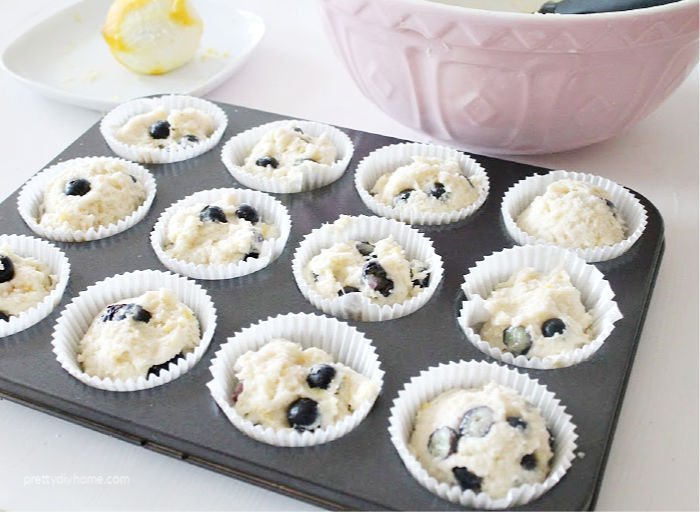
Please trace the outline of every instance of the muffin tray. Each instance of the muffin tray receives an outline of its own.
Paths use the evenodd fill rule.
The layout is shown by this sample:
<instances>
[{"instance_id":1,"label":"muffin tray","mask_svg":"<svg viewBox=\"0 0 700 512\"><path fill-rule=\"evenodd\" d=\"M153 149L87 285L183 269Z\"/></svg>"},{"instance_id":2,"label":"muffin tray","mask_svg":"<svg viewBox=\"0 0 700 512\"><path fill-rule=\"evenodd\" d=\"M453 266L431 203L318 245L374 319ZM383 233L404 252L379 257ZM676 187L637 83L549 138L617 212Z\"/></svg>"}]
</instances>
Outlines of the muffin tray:
<instances>
[{"instance_id":1,"label":"muffin tray","mask_svg":"<svg viewBox=\"0 0 700 512\"><path fill-rule=\"evenodd\" d=\"M326 187L305 193L276 195L288 208L293 221L291 236L281 257L258 273L230 280L198 282L210 293L218 311L218 324L213 341L201 361L181 378L155 389L126 393L103 391L84 385L62 369L51 349L50 339L56 319L67 303L86 287L110 275L138 269L163 269L149 243L149 234L160 213L172 203L199 190L221 187L240 187L220 162L220 145L236 133L283 117L273 114L222 104L230 121L221 143L209 153L185 162L148 166L157 180L158 192L148 216L133 228L110 238L86 243L57 243L72 263L72 276L61 303L47 318L31 328L0 340L0 396L164 454L327 508L362 509L444 510L461 508L429 493L409 475L390 441L387 430L390 405L406 381L427 367L455 360L490 360L470 344L456 323L463 295L459 288L466 270L485 256L513 245L501 221L500 202L504 192L516 181L546 169L475 155L490 176L491 190L486 202L474 215L454 225L422 228L444 260L445 275L433 298L424 307L407 317L378 323L349 322L372 339L386 373L384 389L368 417L357 428L344 437L324 445L307 448L279 448L259 443L239 432L217 407L205 384L210 380L209 363L221 344L238 330L267 317L288 312L320 313L298 291L291 272L291 256L305 234L342 214L370 214L353 187L355 165L373 149L400 141L392 138L343 128L355 145L355 155L342 179ZM648 200L639 196L648 213L648 226L639 241L622 257L596 264L610 282L624 318L617 323L610 337L591 359L573 367L543 371L518 369L543 383L561 399L577 426L579 455L564 478L544 496L520 508L524 510L594 509L614 431L664 247L663 222L657 210ZM95 124L51 163L81 156L112 155ZM17 191L0 205L1 232L33 235L16 211Z\"/></svg>"}]
</instances>

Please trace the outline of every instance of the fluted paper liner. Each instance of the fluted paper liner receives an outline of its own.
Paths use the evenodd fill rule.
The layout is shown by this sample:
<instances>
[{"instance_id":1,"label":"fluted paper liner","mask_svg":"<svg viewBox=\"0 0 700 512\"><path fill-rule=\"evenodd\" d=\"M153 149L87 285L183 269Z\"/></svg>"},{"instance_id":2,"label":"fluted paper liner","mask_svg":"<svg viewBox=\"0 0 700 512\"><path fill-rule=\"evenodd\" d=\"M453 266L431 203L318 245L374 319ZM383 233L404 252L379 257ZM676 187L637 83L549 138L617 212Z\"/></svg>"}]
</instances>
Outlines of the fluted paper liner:
<instances>
[{"instance_id":1,"label":"fluted paper liner","mask_svg":"<svg viewBox=\"0 0 700 512\"><path fill-rule=\"evenodd\" d=\"M464 277L462 288L467 298L462 304L458 322L471 343L484 353L505 363L533 369L551 369L572 366L590 358L603 344L613 330L615 324L622 316L609 283L598 269L570 251L554 246L532 245L534 246L518 246L491 254L472 267ZM583 304L593 319L592 326L592 341L584 346L568 352L543 358L521 355L517 356L492 345L480 337L476 328L489 318L489 313L483 305L483 301L488 297L498 283L506 281L517 271L526 267L531 267L541 273L561 268L569 274L573 286L579 290Z\"/></svg>"},{"instance_id":2,"label":"fluted paper liner","mask_svg":"<svg viewBox=\"0 0 700 512\"><path fill-rule=\"evenodd\" d=\"M365 403L362 407L333 425L311 431L299 432L291 428L279 429L257 425L236 412L232 398L236 386L234 367L236 359L248 351L259 349L274 338L284 338L299 344L304 348L315 347L323 350L332 356L333 360L349 367L368 378L377 385L378 392L381 392L384 375L375 349L370 340L352 326L333 318L312 314L292 313L268 318L241 330L227 340L216 354L210 367L213 378L207 385L214 399L230 421L245 434L259 441L277 446L300 447L323 444L343 436L360 424L370 411L376 398Z\"/></svg>"},{"instance_id":3,"label":"fluted paper liner","mask_svg":"<svg viewBox=\"0 0 700 512\"><path fill-rule=\"evenodd\" d=\"M283 120L269 123L247 130L233 137L226 142L221 153L221 159L228 170L237 181L248 187L267 192L276 193L294 193L316 189L327 185L339 179L345 171L353 155L354 147L349 137L343 132L332 126L309 121L295 120ZM318 137L324 133L328 135L337 151L336 161L330 165L307 161L296 167L297 172L291 173L284 177L277 177L265 176L259 173L252 173L243 168L245 160L259 140L268 132L284 126L295 126L301 128L305 133L314 137Z\"/></svg>"},{"instance_id":4,"label":"fluted paper liner","mask_svg":"<svg viewBox=\"0 0 700 512\"><path fill-rule=\"evenodd\" d=\"M156 164L172 163L190 159L205 153L218 144L227 126L228 119L224 111L213 103L196 97L181 95L168 95L159 97L134 99L116 107L103 118L100 124L100 131L112 151L121 157L141 163ZM152 111L159 108L163 108L167 111L194 108L204 112L212 116L216 127L213 133L207 138L196 143L183 146L174 144L164 148L152 148L127 144L118 140L116 136L117 131L132 117Z\"/></svg>"},{"instance_id":5,"label":"fluted paper liner","mask_svg":"<svg viewBox=\"0 0 700 512\"><path fill-rule=\"evenodd\" d=\"M51 240L63 242L80 242L91 241L106 238L127 230L142 220L148 212L156 195L156 182L150 172L141 165L120 158L110 157L80 157L55 164L41 171L28 181L21 189L18 198L18 208L20 215L26 224L38 235ZM69 167L81 162L121 162L125 167L128 173L135 177L144 185L146 197L143 203L128 216L106 226L93 227L87 230L72 230L60 228L48 228L39 224L39 217L45 189L48 183Z\"/></svg>"},{"instance_id":6,"label":"fluted paper liner","mask_svg":"<svg viewBox=\"0 0 700 512\"><path fill-rule=\"evenodd\" d=\"M618 257L628 250L641 236L647 224L647 216L645 208L637 198L628 190L610 180L595 175L557 170L544 175L535 175L524 179L516 183L507 190L503 198L501 209L503 220L508 233L515 242L520 245L557 245L550 242L537 238L526 233L516 224L516 219L525 208L538 196L543 194L549 184L564 179L582 181L601 188L606 191L617 210L626 223L627 238L613 245L593 248L565 248L574 252L588 262L596 262L609 260Z\"/></svg>"},{"instance_id":7,"label":"fluted paper liner","mask_svg":"<svg viewBox=\"0 0 700 512\"><path fill-rule=\"evenodd\" d=\"M403 221L415 225L437 225L453 223L464 219L478 210L487 198L489 190L489 179L483 167L470 156L450 148L436 145L417 143L402 143L382 147L372 152L358 164L355 177L355 187L365 205L376 214L385 217ZM382 203L369 193L376 182L382 175L392 172L402 166L410 164L413 156L434 157L444 160L451 159L456 160L464 176L471 179L475 179L475 185L479 185L480 193L475 202L463 208L445 213L423 212L407 208L400 208Z\"/></svg>"},{"instance_id":8,"label":"fluted paper liner","mask_svg":"<svg viewBox=\"0 0 700 512\"><path fill-rule=\"evenodd\" d=\"M341 215L334 223L326 224L314 230L303 239L295 252L292 264L293 275L300 291L313 305L327 314L346 319L366 321L380 321L403 317L416 311L428 302L435 292L443 276L443 266L442 259L435 251L431 240L417 230L400 221L378 217ZM374 242L391 236L404 250L408 260L417 259L426 263L431 275L429 285L417 295L399 304L387 305L378 305L360 293L352 293L331 299L325 298L310 287L304 275L304 270L311 259L325 249L336 243L353 240Z\"/></svg>"},{"instance_id":9,"label":"fluted paper liner","mask_svg":"<svg viewBox=\"0 0 700 512\"><path fill-rule=\"evenodd\" d=\"M151 270L141 270L128 273L115 275L90 286L76 297L63 311L54 328L52 344L57 360L66 371L74 377L87 385L104 390L124 392L147 389L162 385L181 376L191 369L201 358L208 348L216 327L216 310L211 299L205 290L192 280L166 272ZM162 288L167 289L174 293L178 300L190 308L199 322L200 334L200 342L194 350L155 375L124 379L101 378L85 374L77 360L79 343L93 321L103 308L120 300L137 296L151 290L157 290Z\"/></svg>"},{"instance_id":10,"label":"fluted paper liner","mask_svg":"<svg viewBox=\"0 0 700 512\"><path fill-rule=\"evenodd\" d=\"M9 321L0 321L0 338L6 337L31 327L49 315L60 301L69 280L70 272L70 262L63 252L51 243L36 238L23 235L0 235L0 247L8 246L18 255L24 257L31 257L46 265L55 279L54 287L39 303L15 316L10 316Z\"/></svg>"},{"instance_id":11,"label":"fluted paper liner","mask_svg":"<svg viewBox=\"0 0 700 512\"><path fill-rule=\"evenodd\" d=\"M291 219L285 206L271 196L262 192L245 189L222 188L201 191L186 197L173 204L164 211L159 218L150 236L151 245L160 261L169 269L180 274L197 279L213 280L228 279L243 276L260 270L279 257L283 251L291 230ZM259 257L233 263L223 264L198 264L173 258L166 253L163 247L168 223L173 214L179 209L186 206L202 202L208 203L218 201L225 193L234 192L239 204L246 203L254 207L259 213L261 221L275 225L279 232L279 236L273 239L265 240L262 244Z\"/></svg>"},{"instance_id":12,"label":"fluted paper liner","mask_svg":"<svg viewBox=\"0 0 700 512\"><path fill-rule=\"evenodd\" d=\"M470 361L459 361L432 367L412 378L399 393L390 411L389 432L391 440L409 473L424 487L441 498L464 506L479 509L504 509L531 502L556 485L566 473L575 457L577 434L571 417L552 392L537 381L515 370L493 363ZM492 381L515 390L538 409L554 438L554 453L549 474L544 482L512 488L504 498L495 499L483 492L476 494L471 490L463 491L460 486L438 481L427 472L409 450L408 445L416 414L420 405L433 399L443 392L455 388L470 388L479 387Z\"/></svg>"}]
</instances>

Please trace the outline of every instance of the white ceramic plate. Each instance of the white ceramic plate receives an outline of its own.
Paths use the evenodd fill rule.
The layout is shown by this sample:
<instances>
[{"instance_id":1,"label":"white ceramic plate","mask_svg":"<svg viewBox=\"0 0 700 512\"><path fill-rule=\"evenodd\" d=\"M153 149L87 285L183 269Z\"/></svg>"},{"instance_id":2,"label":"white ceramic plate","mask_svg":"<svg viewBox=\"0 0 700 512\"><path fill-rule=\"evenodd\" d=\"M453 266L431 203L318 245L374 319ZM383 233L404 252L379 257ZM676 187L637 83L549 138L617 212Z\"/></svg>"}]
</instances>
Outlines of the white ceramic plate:
<instances>
[{"instance_id":1,"label":"white ceramic plate","mask_svg":"<svg viewBox=\"0 0 700 512\"><path fill-rule=\"evenodd\" d=\"M52 15L30 28L14 40L3 52L1 63L16 78L42 94L61 101L98 110L108 110L125 101L137 97L166 93L177 93L201 96L224 82L247 58L263 36L265 28L261 18L253 14L235 9L234 2L223 0L193 0L194 5L203 20L204 32L198 53L188 64L167 74L155 76L138 75L125 68L114 59L101 35L101 28L112 0L82 0Z\"/></svg>"}]
</instances>

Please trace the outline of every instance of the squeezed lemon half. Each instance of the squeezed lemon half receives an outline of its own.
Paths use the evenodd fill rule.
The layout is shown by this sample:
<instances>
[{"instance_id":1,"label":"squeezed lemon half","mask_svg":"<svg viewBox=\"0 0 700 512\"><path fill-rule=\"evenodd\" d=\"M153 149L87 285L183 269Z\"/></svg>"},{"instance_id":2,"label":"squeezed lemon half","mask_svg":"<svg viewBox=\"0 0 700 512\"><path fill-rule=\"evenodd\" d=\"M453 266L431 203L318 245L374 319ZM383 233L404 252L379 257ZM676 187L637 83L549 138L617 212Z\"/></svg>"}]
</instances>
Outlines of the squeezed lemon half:
<instances>
[{"instance_id":1,"label":"squeezed lemon half","mask_svg":"<svg viewBox=\"0 0 700 512\"><path fill-rule=\"evenodd\" d=\"M111 6L102 29L102 34L115 58L128 69L141 74L156 75L166 73L179 67L191 60L198 48L203 29L203 22L188 0L116 0Z\"/></svg>"}]
</instances>

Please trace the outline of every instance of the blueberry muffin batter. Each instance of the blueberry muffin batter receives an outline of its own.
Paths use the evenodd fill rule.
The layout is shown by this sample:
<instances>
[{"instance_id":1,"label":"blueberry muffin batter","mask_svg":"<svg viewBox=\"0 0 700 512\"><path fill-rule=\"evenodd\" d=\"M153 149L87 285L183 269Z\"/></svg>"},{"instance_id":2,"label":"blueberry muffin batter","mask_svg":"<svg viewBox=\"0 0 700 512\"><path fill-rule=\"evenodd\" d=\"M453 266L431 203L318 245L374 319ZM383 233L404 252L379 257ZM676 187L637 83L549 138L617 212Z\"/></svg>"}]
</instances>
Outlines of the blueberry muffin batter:
<instances>
[{"instance_id":1,"label":"blueberry muffin batter","mask_svg":"<svg viewBox=\"0 0 700 512\"><path fill-rule=\"evenodd\" d=\"M254 147L246 158L242 168L246 171L253 174L260 174L270 177L285 177L299 170L301 166L313 165L320 171L334 163L338 152L326 132L316 137L304 133L302 129L291 124L267 132Z\"/></svg>"},{"instance_id":2,"label":"blueberry muffin batter","mask_svg":"<svg viewBox=\"0 0 700 512\"><path fill-rule=\"evenodd\" d=\"M512 389L490 382L481 388L467 389L452 389L441 394L429 402L422 404L417 413L409 443L409 449L429 474L438 480L476 493L483 492L496 499L505 496L510 489L521 485L543 482L548 475L553 454L549 433L544 420L538 410Z\"/></svg>"},{"instance_id":3,"label":"blueberry muffin batter","mask_svg":"<svg viewBox=\"0 0 700 512\"><path fill-rule=\"evenodd\" d=\"M419 294L430 283L430 271L426 263L418 260L409 260L403 249L391 236L373 243L365 241L349 241L337 243L323 250L309 261L306 270L306 277L310 287L325 298L330 299L352 293L359 293L378 304L399 304Z\"/></svg>"},{"instance_id":4,"label":"blueberry muffin batter","mask_svg":"<svg viewBox=\"0 0 700 512\"><path fill-rule=\"evenodd\" d=\"M356 411L365 403L374 401L378 393L378 386L363 375L340 363L334 362L329 354L318 348L312 347L305 349L298 344L281 338L272 340L257 350L246 352L237 359L234 367L236 384L233 400L236 411L251 422L275 429L293 428L300 432L323 428L334 424Z\"/></svg>"},{"instance_id":5,"label":"blueberry muffin batter","mask_svg":"<svg viewBox=\"0 0 700 512\"><path fill-rule=\"evenodd\" d=\"M134 176L129 173L125 164L118 160L76 160L69 165L55 178L48 182L44 190L43 201L40 207L39 223L43 228L82 231L112 224L131 215L146 200L146 190L143 184Z\"/></svg>"},{"instance_id":6,"label":"blueberry muffin batter","mask_svg":"<svg viewBox=\"0 0 700 512\"><path fill-rule=\"evenodd\" d=\"M0 249L0 321L8 321L11 316L16 316L40 303L55 287L57 279L46 265L31 257L22 257L13 252L11 248L3 245Z\"/></svg>"},{"instance_id":7,"label":"blueberry muffin batter","mask_svg":"<svg viewBox=\"0 0 700 512\"><path fill-rule=\"evenodd\" d=\"M585 182L567 179L551 182L543 195L537 196L532 202L516 219L517 226L528 234L542 240L567 248L589 248L613 245L624 240L626 236L626 225L605 190Z\"/></svg>"},{"instance_id":8,"label":"blueberry muffin batter","mask_svg":"<svg viewBox=\"0 0 700 512\"><path fill-rule=\"evenodd\" d=\"M259 257L263 241L279 236L279 232L274 225L263 222L258 211L253 206L243 203L238 203L234 192L223 194L220 200L208 204L200 203L182 207L172 215L167 224L164 239L164 251L173 258L198 264L220 264L233 263Z\"/></svg>"},{"instance_id":9,"label":"blueberry muffin batter","mask_svg":"<svg viewBox=\"0 0 700 512\"><path fill-rule=\"evenodd\" d=\"M421 212L446 213L466 208L478 199L481 191L481 178L477 176L469 178L463 174L457 161L452 159L445 160L433 157L412 156L412 163L402 166L391 172L380 176L370 192L378 202L400 209L413 210Z\"/></svg>"},{"instance_id":10,"label":"blueberry muffin batter","mask_svg":"<svg viewBox=\"0 0 700 512\"><path fill-rule=\"evenodd\" d=\"M162 289L157 291L149 291L137 297L124 299L103 309L93 321L86 333L79 343L77 358L86 374L102 378L125 379L157 375L170 364L192 351L200 343L200 330L198 321L190 308L179 301L171 291Z\"/></svg>"},{"instance_id":11,"label":"blueberry muffin batter","mask_svg":"<svg viewBox=\"0 0 700 512\"><path fill-rule=\"evenodd\" d=\"M131 146L147 148L165 148L175 146L191 146L203 141L212 135L216 129L215 119L207 113L195 108L188 107L183 109L173 109L169 111L164 108L158 108L150 112L137 115L131 118L121 127L116 131L115 138L121 142Z\"/></svg>"},{"instance_id":12,"label":"blueberry muffin batter","mask_svg":"<svg viewBox=\"0 0 700 512\"><path fill-rule=\"evenodd\" d=\"M592 342L592 318L581 301L581 295L578 289L573 286L567 273L561 269L554 270L546 274L541 274L531 268L525 268L516 272L506 281L498 284L486 300L484 305L491 315L488 321L484 323L479 332L480 337L494 346L517 355L542 358L572 351Z\"/></svg>"}]
</instances>

